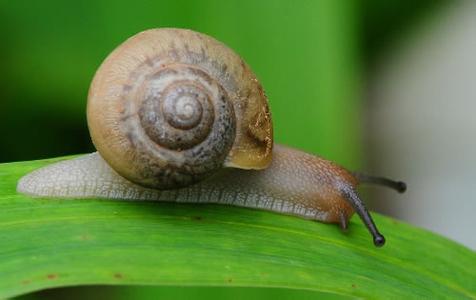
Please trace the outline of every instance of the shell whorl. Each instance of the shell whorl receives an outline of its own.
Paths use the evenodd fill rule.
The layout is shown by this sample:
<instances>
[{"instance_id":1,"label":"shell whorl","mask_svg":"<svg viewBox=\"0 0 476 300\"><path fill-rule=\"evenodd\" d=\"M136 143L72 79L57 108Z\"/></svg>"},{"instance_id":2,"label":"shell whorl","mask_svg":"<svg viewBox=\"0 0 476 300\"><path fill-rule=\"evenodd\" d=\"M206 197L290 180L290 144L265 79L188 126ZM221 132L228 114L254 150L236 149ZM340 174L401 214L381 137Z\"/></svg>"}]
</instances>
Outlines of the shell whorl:
<instances>
[{"instance_id":1,"label":"shell whorl","mask_svg":"<svg viewBox=\"0 0 476 300\"><path fill-rule=\"evenodd\" d=\"M164 148L175 150L186 150L204 143L208 143L215 138L213 129L217 130L226 135L224 144L231 146L230 141L234 141L235 125L233 107L225 90L205 72L192 66L184 65L169 65L160 69L155 73L147 77L139 89L139 97L133 96L134 101L130 101L131 106L130 111L138 111L141 126L148 137L154 142Z\"/></svg>"},{"instance_id":2,"label":"shell whorl","mask_svg":"<svg viewBox=\"0 0 476 300\"><path fill-rule=\"evenodd\" d=\"M143 176L153 178L150 184L142 182L143 185L165 188L172 188L184 186L201 179L222 166L230 150L235 138L236 124L234 111L229 96L224 88L204 71L192 65L171 63L173 64L162 64L157 68L151 67L146 70L141 70L143 76L130 83L131 88L123 97L124 104L123 123L124 130L130 133L128 138L136 153L142 160Z\"/></svg>"},{"instance_id":3,"label":"shell whorl","mask_svg":"<svg viewBox=\"0 0 476 300\"><path fill-rule=\"evenodd\" d=\"M240 168L264 168L269 163L272 144L272 130L267 101L256 78L239 56L222 44L208 36L187 30L171 29L157 29L143 32L132 37L111 53L98 70L91 86L88 101L88 122L93 142L105 160L122 176L142 186L166 189L186 186L209 176L216 170L227 165Z\"/></svg>"}]
</instances>

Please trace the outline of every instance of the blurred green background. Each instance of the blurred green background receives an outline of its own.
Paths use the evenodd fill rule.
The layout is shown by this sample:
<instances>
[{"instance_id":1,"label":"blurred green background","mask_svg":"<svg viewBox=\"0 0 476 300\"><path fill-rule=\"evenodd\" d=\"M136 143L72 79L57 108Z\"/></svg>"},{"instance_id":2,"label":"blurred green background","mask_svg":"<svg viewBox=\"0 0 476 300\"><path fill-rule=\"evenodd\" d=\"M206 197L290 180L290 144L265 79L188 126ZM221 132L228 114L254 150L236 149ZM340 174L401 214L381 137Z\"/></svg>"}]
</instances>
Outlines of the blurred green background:
<instances>
[{"instance_id":1,"label":"blurred green background","mask_svg":"<svg viewBox=\"0 0 476 300\"><path fill-rule=\"evenodd\" d=\"M337 0L263 1L243 0L225 1L213 0L191 1L182 0L154 1L61 1L57 0L29 1L0 0L0 137L0 162L38 159L93 151L86 124L85 110L88 87L96 69L109 52L128 37L145 29L157 27L176 27L189 28L209 34L233 48L247 61L263 84L270 101L277 142L291 145L324 156L352 169L361 168L367 164L363 142L364 121L362 113L367 103L363 96L366 73L386 50L392 47L415 22L441 6L445 1L388 1L368 0L357 1ZM205 299L239 297L254 295L277 295L273 292L254 289L224 294L217 290L168 288L159 290L141 289L130 289L128 294L140 299L141 290L145 299L158 292L166 298L175 297ZM91 289L73 289L65 292L75 294L88 293ZM29 297L52 297L55 291ZM294 295L293 299L308 299L309 295ZM104 289L106 295L116 295L113 289ZM63 289L56 295L66 295Z\"/></svg>"},{"instance_id":2,"label":"blurred green background","mask_svg":"<svg viewBox=\"0 0 476 300\"><path fill-rule=\"evenodd\" d=\"M212 35L237 51L251 66L264 86L270 100L277 141L317 153L351 167L357 167L362 156L360 133L362 68L408 20L435 1L421 1L415 4L409 1L387 1L385 6L378 1L268 1L189 1L185 0L155 1L15 1L1 0L0 12L1 47L0 130L1 137L0 162L37 159L93 151L87 129L85 110L88 87L96 69L109 52L128 37L147 28L162 27L178 27L189 28Z\"/></svg>"}]
</instances>

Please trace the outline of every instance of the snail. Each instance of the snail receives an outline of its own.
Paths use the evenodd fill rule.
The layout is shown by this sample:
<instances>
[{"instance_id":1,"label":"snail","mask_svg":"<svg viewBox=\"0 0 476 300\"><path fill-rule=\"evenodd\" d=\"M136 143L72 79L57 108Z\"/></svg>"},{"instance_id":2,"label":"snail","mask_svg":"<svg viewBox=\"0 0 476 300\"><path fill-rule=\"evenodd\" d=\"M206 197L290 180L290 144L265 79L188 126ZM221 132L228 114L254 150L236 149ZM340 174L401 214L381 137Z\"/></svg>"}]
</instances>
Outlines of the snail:
<instances>
[{"instance_id":1,"label":"snail","mask_svg":"<svg viewBox=\"0 0 476 300\"><path fill-rule=\"evenodd\" d=\"M232 50L212 37L186 29L163 28L146 30L131 37L112 52L97 70L89 90L87 109L88 124L92 140L98 152L59 162L34 171L19 180L16 191L36 197L93 198L210 203L216 203L270 210L328 223L339 223L344 230L350 218L356 211L371 234L375 245L382 246L385 242L356 190L359 183L375 183L388 186L402 192L406 189L405 183L350 172L330 161L289 147L274 144L272 122L267 98L258 80L247 64Z\"/></svg>"}]
</instances>

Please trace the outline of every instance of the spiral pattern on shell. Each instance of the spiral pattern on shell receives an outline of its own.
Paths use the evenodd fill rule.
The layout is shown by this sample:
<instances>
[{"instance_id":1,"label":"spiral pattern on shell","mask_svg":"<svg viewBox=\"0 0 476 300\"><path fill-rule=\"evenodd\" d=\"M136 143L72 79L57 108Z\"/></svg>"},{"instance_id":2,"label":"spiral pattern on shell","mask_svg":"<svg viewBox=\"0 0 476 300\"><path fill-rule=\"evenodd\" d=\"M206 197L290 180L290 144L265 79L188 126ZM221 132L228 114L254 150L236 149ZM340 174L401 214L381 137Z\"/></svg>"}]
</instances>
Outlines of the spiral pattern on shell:
<instances>
[{"instance_id":1,"label":"spiral pattern on shell","mask_svg":"<svg viewBox=\"0 0 476 300\"><path fill-rule=\"evenodd\" d=\"M173 64L162 64L158 69L149 67L149 73L145 70L139 71L142 76L130 85L137 87L125 95L125 117L123 125L130 134L129 138L139 155L143 160L142 165L146 166L142 172L144 177L159 178L158 182L153 182L153 187L167 188L185 186L209 175L209 173L221 167L235 139L236 122L232 104L225 89L205 72L196 66L171 63Z\"/></svg>"},{"instance_id":2,"label":"spiral pattern on shell","mask_svg":"<svg viewBox=\"0 0 476 300\"><path fill-rule=\"evenodd\" d=\"M188 30L174 29L157 29L143 32L134 36L113 51L99 68L91 85L88 101L88 122L93 142L101 155L120 175L142 186L164 189L183 187L206 178L224 166L247 168L264 168L269 163L272 144L272 132L267 100L256 78L239 56L219 42L205 35Z\"/></svg>"},{"instance_id":3,"label":"spiral pattern on shell","mask_svg":"<svg viewBox=\"0 0 476 300\"><path fill-rule=\"evenodd\" d=\"M229 145L234 138L234 130L235 124L233 108L229 101L226 91L203 71L192 66L178 65L168 65L151 76L144 82L146 86L142 88L145 94L137 98L140 103L136 104L139 111L139 116L142 127L149 138L157 144L167 149L180 150L186 150L201 144L200 147L210 144L210 140L216 137L212 129L221 133L228 133L227 141L224 141L223 145Z\"/></svg>"}]
</instances>

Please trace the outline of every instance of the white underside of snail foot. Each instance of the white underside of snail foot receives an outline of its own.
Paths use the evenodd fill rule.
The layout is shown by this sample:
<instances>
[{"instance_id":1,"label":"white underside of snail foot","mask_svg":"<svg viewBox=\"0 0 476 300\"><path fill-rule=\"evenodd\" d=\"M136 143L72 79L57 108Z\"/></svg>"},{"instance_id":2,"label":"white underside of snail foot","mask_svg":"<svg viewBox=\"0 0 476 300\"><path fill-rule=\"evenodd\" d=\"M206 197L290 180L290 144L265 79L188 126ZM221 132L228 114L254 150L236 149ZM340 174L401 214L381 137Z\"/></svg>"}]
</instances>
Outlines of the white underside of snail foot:
<instances>
[{"instance_id":1,"label":"white underside of snail foot","mask_svg":"<svg viewBox=\"0 0 476 300\"><path fill-rule=\"evenodd\" d=\"M160 191L145 188L137 185L125 179L117 174L103 159L97 152L79 157L52 164L34 171L26 175L19 180L17 187L17 192L36 197L59 198L93 198L116 199L143 200L159 200Z\"/></svg>"}]
</instances>

